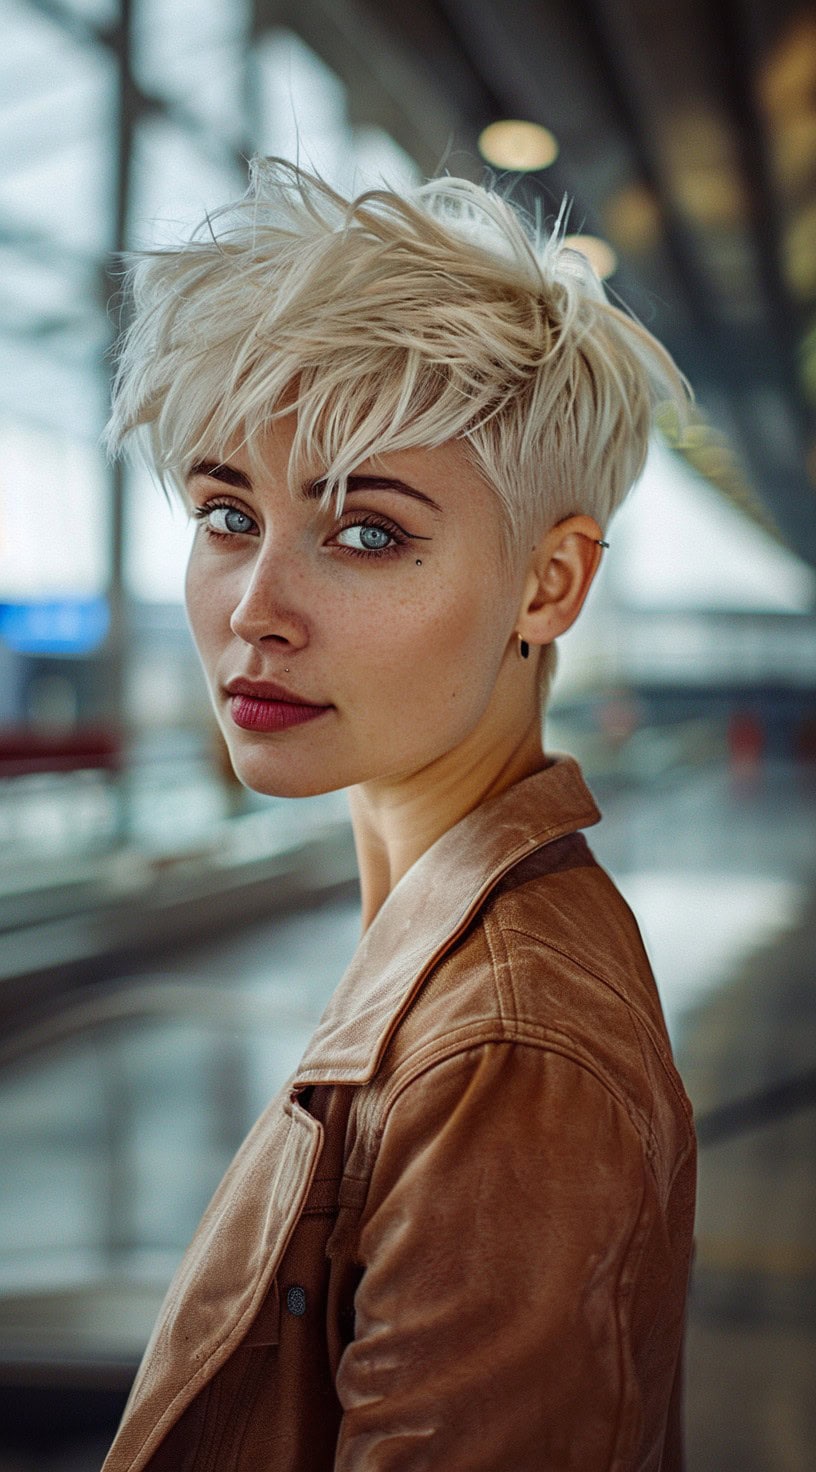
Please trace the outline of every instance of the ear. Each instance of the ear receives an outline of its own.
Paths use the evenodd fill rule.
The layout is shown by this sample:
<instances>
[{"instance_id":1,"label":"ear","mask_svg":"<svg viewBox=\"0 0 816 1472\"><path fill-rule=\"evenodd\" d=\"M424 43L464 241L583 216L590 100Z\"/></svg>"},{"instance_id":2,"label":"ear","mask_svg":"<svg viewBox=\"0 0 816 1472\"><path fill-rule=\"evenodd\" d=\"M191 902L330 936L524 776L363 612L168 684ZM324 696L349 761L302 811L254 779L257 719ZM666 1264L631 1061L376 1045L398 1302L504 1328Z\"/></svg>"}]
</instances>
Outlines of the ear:
<instances>
[{"instance_id":1,"label":"ear","mask_svg":"<svg viewBox=\"0 0 816 1472\"><path fill-rule=\"evenodd\" d=\"M568 517L555 525L541 538L531 555L515 632L523 639L534 645L548 644L569 628L578 616L598 568L602 550L598 543L603 536L600 526L591 516L581 514Z\"/></svg>"}]
</instances>

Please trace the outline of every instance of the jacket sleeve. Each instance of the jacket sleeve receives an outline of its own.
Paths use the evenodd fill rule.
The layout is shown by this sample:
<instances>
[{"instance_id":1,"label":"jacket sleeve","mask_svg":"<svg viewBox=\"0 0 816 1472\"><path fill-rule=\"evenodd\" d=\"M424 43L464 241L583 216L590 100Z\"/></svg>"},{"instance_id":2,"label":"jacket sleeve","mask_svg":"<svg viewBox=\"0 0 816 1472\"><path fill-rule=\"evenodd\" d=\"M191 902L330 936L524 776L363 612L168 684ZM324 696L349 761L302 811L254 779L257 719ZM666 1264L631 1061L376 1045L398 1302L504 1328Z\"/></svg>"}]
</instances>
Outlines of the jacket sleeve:
<instances>
[{"instance_id":1,"label":"jacket sleeve","mask_svg":"<svg viewBox=\"0 0 816 1472\"><path fill-rule=\"evenodd\" d=\"M536 1046L504 1041L480 1045L436 1063L404 1087L390 1107L372 1176L360 1237L362 1275L355 1300L355 1333L338 1366L337 1389L343 1411L336 1461L337 1472L569 1472L631 1472L657 1468L682 1332L682 1310L666 1323L670 1253L656 1190L637 1128L605 1084L573 1058Z\"/></svg>"}]
</instances>

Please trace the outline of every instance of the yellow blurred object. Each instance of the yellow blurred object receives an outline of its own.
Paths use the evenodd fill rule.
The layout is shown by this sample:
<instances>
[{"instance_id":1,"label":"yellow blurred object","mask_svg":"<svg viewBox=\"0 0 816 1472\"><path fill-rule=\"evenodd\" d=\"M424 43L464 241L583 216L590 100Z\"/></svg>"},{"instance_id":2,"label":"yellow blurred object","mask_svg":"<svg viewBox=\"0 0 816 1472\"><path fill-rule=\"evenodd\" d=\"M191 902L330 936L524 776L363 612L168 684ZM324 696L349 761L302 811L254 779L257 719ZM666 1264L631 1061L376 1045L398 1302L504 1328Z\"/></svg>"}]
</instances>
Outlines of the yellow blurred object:
<instances>
[{"instance_id":1,"label":"yellow blurred object","mask_svg":"<svg viewBox=\"0 0 816 1472\"><path fill-rule=\"evenodd\" d=\"M663 140L672 194L683 212L698 225L710 229L735 229L743 225L747 214L747 203L737 161L734 155L734 143L727 121L712 111L694 106L674 116Z\"/></svg>"},{"instance_id":2,"label":"yellow blurred object","mask_svg":"<svg viewBox=\"0 0 816 1472\"><path fill-rule=\"evenodd\" d=\"M758 96L768 124L772 158L778 182L786 196L791 197L810 189L816 158L816 15L801 13L790 21L772 50L758 77Z\"/></svg>"},{"instance_id":3,"label":"yellow blurred object","mask_svg":"<svg viewBox=\"0 0 816 1472\"><path fill-rule=\"evenodd\" d=\"M816 17L805 12L795 17L772 50L759 79L758 93L764 108L771 113L795 112L800 110L812 94L812 89L816 82Z\"/></svg>"},{"instance_id":4,"label":"yellow blurred object","mask_svg":"<svg viewBox=\"0 0 816 1472\"><path fill-rule=\"evenodd\" d=\"M772 120L772 155L779 182L787 194L792 194L809 184L816 162L816 109L812 112L779 117Z\"/></svg>"},{"instance_id":5,"label":"yellow blurred object","mask_svg":"<svg viewBox=\"0 0 816 1472\"><path fill-rule=\"evenodd\" d=\"M604 209L604 222L620 247L631 252L642 252L655 248L660 239L662 227L660 207L652 191L644 185L635 183L622 189L609 199Z\"/></svg>"},{"instance_id":6,"label":"yellow blurred object","mask_svg":"<svg viewBox=\"0 0 816 1472\"><path fill-rule=\"evenodd\" d=\"M699 166L692 163L675 171L674 190L677 200L684 212L702 226L710 228L733 228L742 224L746 213L745 191L739 178L729 165L704 164Z\"/></svg>"},{"instance_id":7,"label":"yellow blurred object","mask_svg":"<svg viewBox=\"0 0 816 1472\"><path fill-rule=\"evenodd\" d=\"M816 204L811 204L794 215L783 237L782 248L785 279L792 292L801 300L808 300L816 296Z\"/></svg>"},{"instance_id":8,"label":"yellow blurred object","mask_svg":"<svg viewBox=\"0 0 816 1472\"><path fill-rule=\"evenodd\" d=\"M545 168L553 163L558 154L558 144L553 134L541 125L523 120L501 120L490 125L481 132L478 141L479 151L487 162L499 168L520 172L528 172Z\"/></svg>"},{"instance_id":9,"label":"yellow blurred object","mask_svg":"<svg viewBox=\"0 0 816 1472\"><path fill-rule=\"evenodd\" d=\"M612 247L601 238L590 235L572 235L564 237L563 245L580 253L587 259L598 277L603 280L612 275L618 266L618 259Z\"/></svg>"}]
</instances>

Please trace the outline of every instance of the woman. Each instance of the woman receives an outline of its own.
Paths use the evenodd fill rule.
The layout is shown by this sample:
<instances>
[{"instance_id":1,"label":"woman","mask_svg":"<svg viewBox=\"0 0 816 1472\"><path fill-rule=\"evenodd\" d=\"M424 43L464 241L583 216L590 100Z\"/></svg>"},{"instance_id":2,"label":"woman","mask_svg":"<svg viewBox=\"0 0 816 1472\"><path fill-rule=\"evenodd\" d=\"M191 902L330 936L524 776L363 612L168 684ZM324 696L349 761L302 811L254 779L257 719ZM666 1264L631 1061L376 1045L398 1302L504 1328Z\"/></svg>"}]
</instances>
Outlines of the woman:
<instances>
[{"instance_id":1,"label":"woman","mask_svg":"<svg viewBox=\"0 0 816 1472\"><path fill-rule=\"evenodd\" d=\"M685 396L671 359L645 331L609 305L582 256L534 236L504 200L464 181L440 180L402 198L383 189L350 203L292 165L257 162L249 196L182 248L149 256L134 269L134 315L120 364L110 442L140 430L153 464L179 487L198 524L187 577L188 616L238 777L256 791L294 797L348 787L361 879L364 937L297 1070L250 1134L212 1202L170 1290L105 1471L354 1472L670 1469L680 1466L679 1368L693 1217L694 1145L689 1107L672 1062L658 998L634 919L579 832L600 817L574 760L543 754L540 718L559 636L577 617L599 563L606 524L644 463L654 403Z\"/></svg>"}]
</instances>

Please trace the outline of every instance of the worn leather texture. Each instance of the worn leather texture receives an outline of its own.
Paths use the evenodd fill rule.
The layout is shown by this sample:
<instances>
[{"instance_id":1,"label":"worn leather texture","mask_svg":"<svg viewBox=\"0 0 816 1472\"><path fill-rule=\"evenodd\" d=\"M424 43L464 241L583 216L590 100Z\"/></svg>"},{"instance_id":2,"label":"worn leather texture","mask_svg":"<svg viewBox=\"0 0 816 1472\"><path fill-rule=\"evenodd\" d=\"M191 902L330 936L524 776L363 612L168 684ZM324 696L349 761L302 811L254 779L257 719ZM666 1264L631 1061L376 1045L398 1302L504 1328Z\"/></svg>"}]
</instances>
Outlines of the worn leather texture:
<instances>
[{"instance_id":1,"label":"worn leather texture","mask_svg":"<svg viewBox=\"0 0 816 1472\"><path fill-rule=\"evenodd\" d=\"M471 813L428 850L396 887L366 933L298 1068L252 1130L212 1201L169 1291L103 1472L677 1472L681 1467L681 1352L694 1216L695 1148L690 1106L674 1066L655 984L633 915L579 832L600 817L575 761L562 757Z\"/></svg>"}]
</instances>

